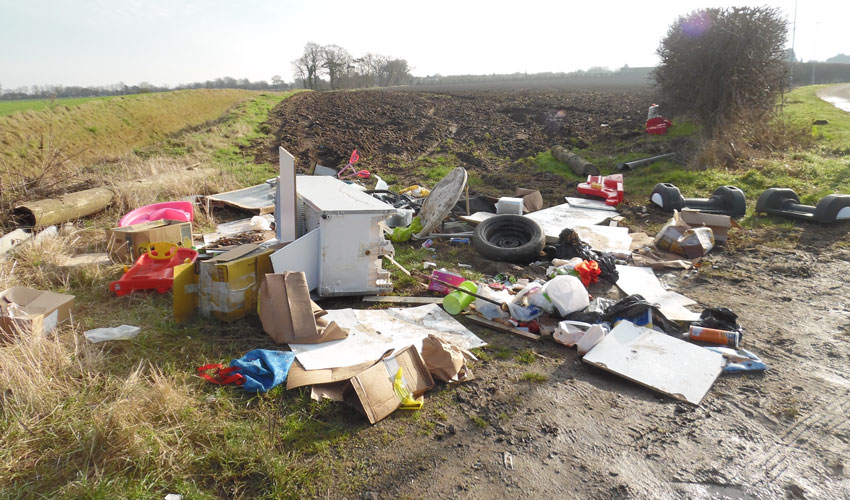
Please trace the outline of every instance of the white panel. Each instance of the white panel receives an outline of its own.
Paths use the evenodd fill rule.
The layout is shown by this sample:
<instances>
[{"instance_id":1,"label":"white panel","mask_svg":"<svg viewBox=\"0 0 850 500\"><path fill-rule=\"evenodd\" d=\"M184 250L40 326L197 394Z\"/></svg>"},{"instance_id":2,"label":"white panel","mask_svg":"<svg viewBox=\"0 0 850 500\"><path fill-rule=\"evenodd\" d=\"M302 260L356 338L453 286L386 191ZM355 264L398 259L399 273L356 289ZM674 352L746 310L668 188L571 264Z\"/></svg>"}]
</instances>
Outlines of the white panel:
<instances>
[{"instance_id":1,"label":"white panel","mask_svg":"<svg viewBox=\"0 0 850 500\"><path fill-rule=\"evenodd\" d=\"M293 156L282 147L279 147L279 176L276 190L275 219L277 240L283 242L290 242L296 240L297 222L296 189L296 174Z\"/></svg>"},{"instance_id":2,"label":"white panel","mask_svg":"<svg viewBox=\"0 0 850 500\"><path fill-rule=\"evenodd\" d=\"M321 229L317 228L270 255L270 259L275 273L304 271L309 289L313 290L318 286L319 280L320 253L321 243Z\"/></svg>"},{"instance_id":3,"label":"white panel","mask_svg":"<svg viewBox=\"0 0 850 500\"><path fill-rule=\"evenodd\" d=\"M665 334L637 326L627 321L622 321L583 357L584 361L674 398L698 404L711 387L725 364L722 355Z\"/></svg>"},{"instance_id":4,"label":"white panel","mask_svg":"<svg viewBox=\"0 0 850 500\"><path fill-rule=\"evenodd\" d=\"M697 304L694 300L675 292L665 290L651 268L617 265L616 267L619 274L617 285L626 295L641 294L647 301L659 304L659 309L664 316L673 321L697 321L701 314L687 310L684 306Z\"/></svg>"}]
</instances>

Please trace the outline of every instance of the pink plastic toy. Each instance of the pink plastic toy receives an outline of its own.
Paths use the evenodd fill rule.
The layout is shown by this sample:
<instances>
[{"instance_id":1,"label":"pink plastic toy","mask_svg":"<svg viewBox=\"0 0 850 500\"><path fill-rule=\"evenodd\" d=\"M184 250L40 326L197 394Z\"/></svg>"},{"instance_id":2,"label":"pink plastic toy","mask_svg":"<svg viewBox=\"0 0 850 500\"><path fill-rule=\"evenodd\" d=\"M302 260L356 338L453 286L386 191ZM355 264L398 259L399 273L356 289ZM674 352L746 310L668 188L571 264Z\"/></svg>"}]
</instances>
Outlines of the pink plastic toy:
<instances>
[{"instance_id":1,"label":"pink plastic toy","mask_svg":"<svg viewBox=\"0 0 850 500\"><path fill-rule=\"evenodd\" d=\"M194 211L192 203L188 201L174 201L172 202L165 202L148 205L137 208L124 215L120 220L118 226L123 227L136 224L164 219L178 221L193 221Z\"/></svg>"}]
</instances>

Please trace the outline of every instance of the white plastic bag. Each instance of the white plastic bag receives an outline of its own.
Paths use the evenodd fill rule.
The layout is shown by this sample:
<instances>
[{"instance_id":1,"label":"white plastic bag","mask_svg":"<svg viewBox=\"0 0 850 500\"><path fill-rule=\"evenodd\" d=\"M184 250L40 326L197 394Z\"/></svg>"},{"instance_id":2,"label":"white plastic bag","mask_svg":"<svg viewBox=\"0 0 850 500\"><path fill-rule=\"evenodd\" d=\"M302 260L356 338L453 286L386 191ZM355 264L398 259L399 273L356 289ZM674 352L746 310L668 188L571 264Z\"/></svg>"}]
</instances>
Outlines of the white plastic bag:
<instances>
[{"instance_id":1,"label":"white plastic bag","mask_svg":"<svg viewBox=\"0 0 850 500\"><path fill-rule=\"evenodd\" d=\"M377 190L388 190L389 188L388 184L381 178L378 175L374 174L372 175L378 180L374 189Z\"/></svg>"},{"instance_id":2,"label":"white plastic bag","mask_svg":"<svg viewBox=\"0 0 850 500\"><path fill-rule=\"evenodd\" d=\"M140 327L128 325L123 325L116 327L102 328L98 328L86 331L84 334L85 338L91 342L96 343L111 340L124 340L133 338L139 333Z\"/></svg>"},{"instance_id":3,"label":"white plastic bag","mask_svg":"<svg viewBox=\"0 0 850 500\"><path fill-rule=\"evenodd\" d=\"M509 317L509 313L503 310L497 305L479 298L476 298L474 303L476 311L483 315L487 319L492 320L496 318L505 318ZM505 303L510 301L511 297L510 293L506 290L502 290L498 292L494 291L487 286L481 286L477 293L482 296L489 298L496 301Z\"/></svg>"},{"instance_id":4,"label":"white plastic bag","mask_svg":"<svg viewBox=\"0 0 850 500\"><path fill-rule=\"evenodd\" d=\"M573 276L560 275L545 283L543 291L548 297L561 316L565 316L571 313L582 310L589 305L589 296L587 290L579 279Z\"/></svg>"}]
</instances>

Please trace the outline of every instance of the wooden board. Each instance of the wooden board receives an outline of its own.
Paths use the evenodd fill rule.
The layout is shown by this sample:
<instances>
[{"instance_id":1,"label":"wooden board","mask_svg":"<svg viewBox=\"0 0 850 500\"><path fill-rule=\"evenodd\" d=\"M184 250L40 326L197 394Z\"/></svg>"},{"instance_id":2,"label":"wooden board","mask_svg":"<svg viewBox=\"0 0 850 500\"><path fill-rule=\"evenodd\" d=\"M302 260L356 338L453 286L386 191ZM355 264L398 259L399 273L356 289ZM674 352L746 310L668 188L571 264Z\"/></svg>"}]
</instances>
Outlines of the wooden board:
<instances>
[{"instance_id":1,"label":"wooden board","mask_svg":"<svg viewBox=\"0 0 850 500\"><path fill-rule=\"evenodd\" d=\"M441 304L443 299L439 297L416 297L394 296L365 296L360 299L364 302L375 303L411 304L419 305L424 304Z\"/></svg>"},{"instance_id":2,"label":"wooden board","mask_svg":"<svg viewBox=\"0 0 850 500\"><path fill-rule=\"evenodd\" d=\"M720 373L725 363L722 355L668 335L635 325L627 321L622 321L583 357L585 362L621 376L649 388L676 399L698 404L709 390Z\"/></svg>"},{"instance_id":3,"label":"wooden board","mask_svg":"<svg viewBox=\"0 0 850 500\"><path fill-rule=\"evenodd\" d=\"M530 340L539 341L541 337L541 335L536 334L516 328L512 327L474 315L466 315L464 317L474 323L499 331L516 335Z\"/></svg>"}]
</instances>

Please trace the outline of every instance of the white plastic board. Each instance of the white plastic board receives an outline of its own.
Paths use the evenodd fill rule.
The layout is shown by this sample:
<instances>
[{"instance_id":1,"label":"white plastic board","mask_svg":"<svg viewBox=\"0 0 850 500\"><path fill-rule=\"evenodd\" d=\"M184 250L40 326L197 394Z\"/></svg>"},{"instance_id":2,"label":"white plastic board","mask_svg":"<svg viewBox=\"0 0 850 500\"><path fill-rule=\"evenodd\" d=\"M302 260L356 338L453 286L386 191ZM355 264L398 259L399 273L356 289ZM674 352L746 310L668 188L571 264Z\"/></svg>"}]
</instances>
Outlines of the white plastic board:
<instances>
[{"instance_id":1,"label":"white plastic board","mask_svg":"<svg viewBox=\"0 0 850 500\"><path fill-rule=\"evenodd\" d=\"M723 356L698 346L653 330L637 326L627 321L622 321L584 356L583 361L616 374L673 398L698 404L709 390L720 373L725 363Z\"/></svg>"},{"instance_id":2,"label":"white plastic board","mask_svg":"<svg viewBox=\"0 0 850 500\"><path fill-rule=\"evenodd\" d=\"M393 308L382 310L359 310L349 309L329 310L325 318L329 321L335 321L341 326L349 330L349 335L346 339L318 344L289 344L290 348L304 368L308 370L351 366L361 363L376 360L389 349L400 349L412 344L421 352L422 340L430 334L435 334L465 349L483 346L484 342L436 304L431 304L410 308Z\"/></svg>"},{"instance_id":3,"label":"white plastic board","mask_svg":"<svg viewBox=\"0 0 850 500\"><path fill-rule=\"evenodd\" d=\"M276 186L275 213L276 235L279 242L293 242L297 237L297 212L296 189L296 173L293 156L282 147L279 147L279 178Z\"/></svg>"},{"instance_id":4,"label":"white plastic board","mask_svg":"<svg viewBox=\"0 0 850 500\"><path fill-rule=\"evenodd\" d=\"M700 314L686 309L685 306L697 304L694 300L678 293L664 289L651 268L617 265L616 267L619 274L617 285L626 295L641 294L647 301L659 304L659 309L664 316L671 320L678 321L695 321L700 318Z\"/></svg>"},{"instance_id":5,"label":"white plastic board","mask_svg":"<svg viewBox=\"0 0 850 500\"><path fill-rule=\"evenodd\" d=\"M281 273L289 271L294 272L301 271L305 273L309 289L314 290L319 284L320 251L321 247L321 229L317 228L271 254L270 259L275 273Z\"/></svg>"},{"instance_id":6,"label":"white plastic board","mask_svg":"<svg viewBox=\"0 0 850 500\"><path fill-rule=\"evenodd\" d=\"M611 212L616 212L616 208L608 205L601 199L590 199L570 197L565 197L566 203L575 208L581 208L601 210ZM611 214L615 216L619 214Z\"/></svg>"}]
</instances>

